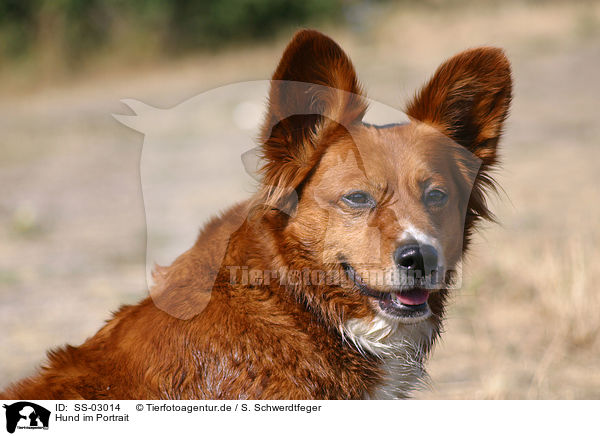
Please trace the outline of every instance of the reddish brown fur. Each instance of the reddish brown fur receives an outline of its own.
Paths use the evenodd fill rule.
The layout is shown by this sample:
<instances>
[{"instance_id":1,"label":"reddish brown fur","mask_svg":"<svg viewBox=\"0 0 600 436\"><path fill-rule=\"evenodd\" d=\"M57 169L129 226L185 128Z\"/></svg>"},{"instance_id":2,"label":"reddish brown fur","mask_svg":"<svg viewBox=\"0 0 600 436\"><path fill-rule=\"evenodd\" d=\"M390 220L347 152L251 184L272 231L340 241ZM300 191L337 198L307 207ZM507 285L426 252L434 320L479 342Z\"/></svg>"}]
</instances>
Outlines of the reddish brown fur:
<instances>
[{"instance_id":1,"label":"reddish brown fur","mask_svg":"<svg viewBox=\"0 0 600 436\"><path fill-rule=\"evenodd\" d=\"M477 218L490 218L483 194L491 184L488 171L496 162L496 149L510 101L511 85L509 63L499 49L483 48L466 51L444 63L406 111L415 121L410 124L381 129L361 123L367 106L350 60L334 41L315 31L301 31L291 40L274 75L262 137L265 162L263 187L252 200L236 206L206 225L195 245L167 268L157 268L152 296L162 310L149 297L137 305L124 307L94 336L78 347L68 346L49 353L48 362L37 375L10 386L0 397L19 399L125 399L129 398L212 399L276 398L301 399L349 399L370 396L382 382L384 375L379 355L361 351L344 339L339 327L350 319L369 320L376 316L370 298L358 292L338 269L340 253L360 270L362 264L380 270L390 267L390 255L407 221L439 238L449 264L456 264L463 252L462 234L469 235ZM229 266L244 266L259 270L321 270L333 272L345 285L310 284L283 285L275 280L257 285L231 284ZM425 210L420 201L420 183L425 179L444 185L458 198L468 199L468 204L452 203L456 211L468 208L464 224L458 212ZM339 196L354 186L370 190L380 203L369 216L344 209L338 202ZM439 332L446 290L431 293L428 301L434 316L430 321L433 337ZM484 162L479 170L468 163L467 149ZM206 277L217 271L216 283L211 287ZM282 81L304 82L299 86ZM477 177L472 192L470 182Z\"/></svg>"}]
</instances>

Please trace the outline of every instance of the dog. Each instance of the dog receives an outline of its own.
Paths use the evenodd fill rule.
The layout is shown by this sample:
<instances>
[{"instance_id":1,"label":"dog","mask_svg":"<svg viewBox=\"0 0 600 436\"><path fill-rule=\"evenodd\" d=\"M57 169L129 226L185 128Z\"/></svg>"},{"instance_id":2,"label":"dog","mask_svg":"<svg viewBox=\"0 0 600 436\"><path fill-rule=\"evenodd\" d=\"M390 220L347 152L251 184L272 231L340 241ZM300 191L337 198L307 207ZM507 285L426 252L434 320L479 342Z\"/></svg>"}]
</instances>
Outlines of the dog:
<instances>
[{"instance_id":1,"label":"dog","mask_svg":"<svg viewBox=\"0 0 600 436\"><path fill-rule=\"evenodd\" d=\"M290 41L272 77L260 142L263 161L261 186L250 200L234 206L208 223L201 232L194 246L167 267L156 267L151 298L121 309L93 336L77 347L69 346L48 352L48 361L36 375L10 385L0 397L14 399L405 399L425 378L424 362L441 330L445 305L456 270L478 222L494 218L486 203L487 193L496 186L490 173L498 163L498 145L509 110L512 85L510 64L501 49L485 47L466 50L445 61L406 107L409 122L376 127L363 121L368 104L349 57L332 39L314 30L301 30Z\"/></svg>"}]
</instances>

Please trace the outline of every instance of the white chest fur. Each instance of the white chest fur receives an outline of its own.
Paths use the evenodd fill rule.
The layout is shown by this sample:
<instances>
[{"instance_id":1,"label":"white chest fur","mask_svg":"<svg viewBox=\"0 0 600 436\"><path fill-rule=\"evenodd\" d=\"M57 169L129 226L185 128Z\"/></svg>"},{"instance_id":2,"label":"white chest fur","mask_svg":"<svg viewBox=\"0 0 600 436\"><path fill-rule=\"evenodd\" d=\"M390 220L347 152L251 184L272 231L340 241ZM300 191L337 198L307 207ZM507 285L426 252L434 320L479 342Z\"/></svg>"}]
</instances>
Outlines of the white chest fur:
<instances>
[{"instance_id":1,"label":"white chest fur","mask_svg":"<svg viewBox=\"0 0 600 436\"><path fill-rule=\"evenodd\" d=\"M380 384L364 395L368 399L395 399L408 398L411 392L424 382L426 375L423 365L426 356L424 351L429 349L435 333L435 328L432 320L426 320L413 324L403 324L380 315L376 315L372 320L354 319L349 320L341 327L345 340L351 343L363 354L372 354L379 358L383 377Z\"/></svg>"}]
</instances>

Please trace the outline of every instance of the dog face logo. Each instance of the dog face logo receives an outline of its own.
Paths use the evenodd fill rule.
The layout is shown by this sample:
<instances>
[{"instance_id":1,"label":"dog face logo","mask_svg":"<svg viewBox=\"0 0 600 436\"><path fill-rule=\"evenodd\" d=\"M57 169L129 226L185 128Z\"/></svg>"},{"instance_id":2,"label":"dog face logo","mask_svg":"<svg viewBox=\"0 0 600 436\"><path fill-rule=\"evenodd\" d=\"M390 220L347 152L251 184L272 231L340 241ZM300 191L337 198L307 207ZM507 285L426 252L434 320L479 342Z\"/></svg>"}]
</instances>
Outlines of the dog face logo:
<instances>
[{"instance_id":1,"label":"dog face logo","mask_svg":"<svg viewBox=\"0 0 600 436\"><path fill-rule=\"evenodd\" d=\"M193 284L199 293L185 305L163 288L165 269L153 267L157 264L169 264L175 253L188 249L190 242L183 237L197 232L195 227L187 229L181 220L181 209L199 217L193 223L208 219L214 209L226 209L232 201L247 199L248 186L258 186L260 203L289 217L289 229L312 229L306 238L318 253L312 266L318 280L321 273L346 288L357 286L377 295L399 289L415 289L412 304L428 297L429 291L460 286L459 261L464 237L463 230L470 196L481 161L466 149L432 127L409 118L404 112L359 95L326 86L290 81L257 81L232 84L203 93L170 109L157 109L134 100L123 100L136 115L114 115L117 120L145 135L140 170L147 225L146 267L151 296L157 307L178 318L190 319L205 308L225 254L226 243L214 248L214 265L203 265L202 282ZM329 129L334 132L324 140L329 145L317 164L288 168L282 164L268 163L267 152L281 135L293 144L309 142ZM334 114L327 104L312 104L318 100L347 102L350 106L363 102L369 106L363 125L347 117L347 110ZM267 119L259 136L263 102L269 88L277 90L277 99L271 98ZM293 180L280 180L282 174L300 178L306 170L313 170L311 182L304 184L302 193ZM232 234L247 217L243 215L231 229ZM314 97L305 105L298 103L306 95ZM185 205L173 202L182 197L190 199ZM316 127L309 123L312 119L322 119ZM258 137L260 146L252 149ZM371 122L384 125L377 129Z\"/></svg>"},{"instance_id":2,"label":"dog face logo","mask_svg":"<svg viewBox=\"0 0 600 436\"><path fill-rule=\"evenodd\" d=\"M9 433L14 433L16 429L48 429L50 416L51 412L43 407L31 402L22 401L7 405L2 405L6 410L6 428Z\"/></svg>"}]
</instances>

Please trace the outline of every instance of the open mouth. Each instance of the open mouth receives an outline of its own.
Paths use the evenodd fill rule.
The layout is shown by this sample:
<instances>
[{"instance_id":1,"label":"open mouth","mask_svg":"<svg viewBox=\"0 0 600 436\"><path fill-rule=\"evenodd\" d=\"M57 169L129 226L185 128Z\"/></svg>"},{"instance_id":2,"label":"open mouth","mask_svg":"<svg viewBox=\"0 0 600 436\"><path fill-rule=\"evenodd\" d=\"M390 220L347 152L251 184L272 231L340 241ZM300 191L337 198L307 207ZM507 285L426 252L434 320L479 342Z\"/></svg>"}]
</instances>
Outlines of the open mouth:
<instances>
[{"instance_id":1,"label":"open mouth","mask_svg":"<svg viewBox=\"0 0 600 436\"><path fill-rule=\"evenodd\" d=\"M415 322L428 317L431 313L428 303L429 290L419 287L414 287L403 289L399 291L382 292L371 289L361 279L352 266L347 263L343 262L341 264L348 276L355 284L361 293L376 300L381 310L385 313L397 318Z\"/></svg>"}]
</instances>

